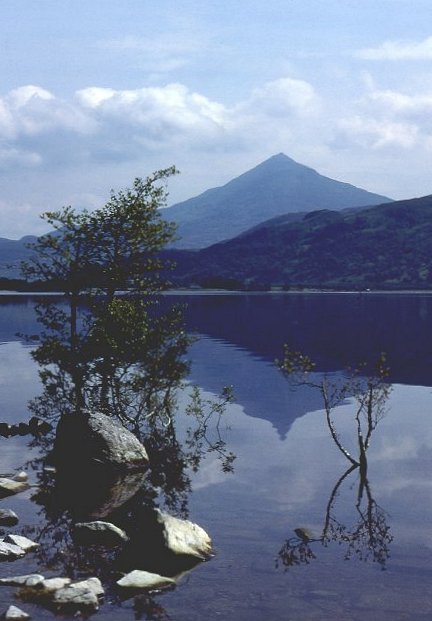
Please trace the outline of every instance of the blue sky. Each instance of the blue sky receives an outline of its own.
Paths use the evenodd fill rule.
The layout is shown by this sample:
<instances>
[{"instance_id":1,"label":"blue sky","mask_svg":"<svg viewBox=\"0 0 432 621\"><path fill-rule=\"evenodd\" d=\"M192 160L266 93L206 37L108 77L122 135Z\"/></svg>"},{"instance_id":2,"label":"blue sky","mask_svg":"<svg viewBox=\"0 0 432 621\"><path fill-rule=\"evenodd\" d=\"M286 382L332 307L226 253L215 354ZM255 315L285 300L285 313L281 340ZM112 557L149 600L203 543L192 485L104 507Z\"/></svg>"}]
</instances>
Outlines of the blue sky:
<instances>
[{"instance_id":1,"label":"blue sky","mask_svg":"<svg viewBox=\"0 0 432 621\"><path fill-rule=\"evenodd\" d=\"M222 184L279 151L329 176L397 199L432 194L432 5L429 0L176 0L0 0L0 237L15 237L42 231L38 213L68 204L91 208L105 202L110 190L128 186L134 178L175 163L182 173L170 185L172 203Z\"/></svg>"}]
</instances>

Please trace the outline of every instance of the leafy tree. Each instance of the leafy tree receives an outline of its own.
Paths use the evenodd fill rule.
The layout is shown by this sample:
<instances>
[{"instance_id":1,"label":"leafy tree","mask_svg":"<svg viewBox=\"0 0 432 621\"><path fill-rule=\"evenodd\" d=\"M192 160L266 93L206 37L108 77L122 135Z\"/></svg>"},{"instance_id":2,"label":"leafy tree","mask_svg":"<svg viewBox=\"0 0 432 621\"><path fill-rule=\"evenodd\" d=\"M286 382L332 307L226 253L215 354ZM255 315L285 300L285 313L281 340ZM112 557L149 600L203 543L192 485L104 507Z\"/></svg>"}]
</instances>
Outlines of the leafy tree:
<instances>
[{"instance_id":1,"label":"leafy tree","mask_svg":"<svg viewBox=\"0 0 432 621\"><path fill-rule=\"evenodd\" d=\"M292 350L285 344L283 361L275 361L281 371L296 386L304 385L318 390L322 397L327 425L334 443L347 460L355 467L359 466L366 471L366 453L370 445L371 437L379 422L384 416L386 412L386 403L392 388L387 382L389 370L386 364L386 355L382 353L369 374L364 364L356 369L347 369L344 376L338 380L325 375L318 379L314 376L315 364L308 356L300 352ZM358 458L353 457L343 443L337 431L333 417L333 410L344 402L348 397L353 397L355 402L354 417L358 448Z\"/></svg>"},{"instance_id":2,"label":"leafy tree","mask_svg":"<svg viewBox=\"0 0 432 621\"><path fill-rule=\"evenodd\" d=\"M86 407L97 407L109 414L116 414L122 422L137 428L143 417L154 415L157 405L167 406L170 393L188 370L183 358L190 340L183 329L181 312L176 308L162 314L156 294L166 286L160 272L166 267L159 257L160 250L174 237L175 227L161 218L159 209L167 203L166 181L178 171L172 167L154 173L145 179L135 179L132 188L112 194L110 199L100 210L78 212L70 207L41 216L53 227L53 232L39 238L33 246L33 257L23 265L23 273L30 279L56 283L66 297L67 305L50 302L38 307L39 319L43 327L40 343L32 355L42 365L41 376L47 390L63 401L64 409L81 410Z\"/></svg>"}]
</instances>

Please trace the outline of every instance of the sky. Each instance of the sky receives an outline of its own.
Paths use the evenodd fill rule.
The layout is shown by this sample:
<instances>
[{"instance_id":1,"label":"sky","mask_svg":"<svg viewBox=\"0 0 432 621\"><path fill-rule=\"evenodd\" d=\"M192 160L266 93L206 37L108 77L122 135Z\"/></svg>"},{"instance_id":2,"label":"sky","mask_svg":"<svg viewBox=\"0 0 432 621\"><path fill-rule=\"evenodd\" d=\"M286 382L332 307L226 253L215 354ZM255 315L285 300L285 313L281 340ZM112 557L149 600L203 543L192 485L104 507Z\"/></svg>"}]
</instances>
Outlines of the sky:
<instances>
[{"instance_id":1,"label":"sky","mask_svg":"<svg viewBox=\"0 0 432 621\"><path fill-rule=\"evenodd\" d=\"M191 197L209 188L223 184L280 151L327 176L398 200L432 193L432 3L428 0L158 0L6 0L0 2L0 237L16 238L45 231L40 213L67 205L91 209L103 205L111 191L129 187L136 176L142 177L174 164L182 173L169 183L169 205Z\"/></svg>"}]
</instances>

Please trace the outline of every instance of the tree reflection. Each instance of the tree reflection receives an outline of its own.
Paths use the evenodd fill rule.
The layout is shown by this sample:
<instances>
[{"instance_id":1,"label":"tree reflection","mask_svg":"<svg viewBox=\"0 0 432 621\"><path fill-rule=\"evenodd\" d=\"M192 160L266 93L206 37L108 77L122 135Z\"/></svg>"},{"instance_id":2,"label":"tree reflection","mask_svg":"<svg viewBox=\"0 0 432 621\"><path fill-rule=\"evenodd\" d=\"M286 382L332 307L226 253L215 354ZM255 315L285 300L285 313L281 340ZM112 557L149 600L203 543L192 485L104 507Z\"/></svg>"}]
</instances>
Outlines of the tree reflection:
<instances>
[{"instance_id":1,"label":"tree reflection","mask_svg":"<svg viewBox=\"0 0 432 621\"><path fill-rule=\"evenodd\" d=\"M192 486L192 474L197 472L206 456L210 453L220 460L222 471L232 471L234 455L228 451L225 443L223 418L226 405L231 399L231 391L226 391L218 398L205 398L196 388L185 388L188 396L182 417L172 418L171 423L165 427L158 418L150 422L144 441L150 460L150 469L144 472L116 472L97 465L75 463L73 468L47 468L45 455L31 464L36 472L37 487L31 499L38 507L39 519L36 525L23 527L20 532L41 544L33 554L42 571L67 576L74 580L96 575L101 579L111 603L118 605L125 596L116 586L116 579L135 568L168 576L176 576L198 563L199 559L179 557L161 548L154 531L154 509L160 508L179 517L188 518L188 501ZM112 549L97 545L82 545L74 539L74 524L79 521L100 520L108 521L125 530L130 538L128 543ZM138 618L168 619L162 605L150 594L136 596L134 607ZM46 449L50 446L47 436L40 439ZM189 422L182 430L179 425L181 418Z\"/></svg>"},{"instance_id":2,"label":"tree reflection","mask_svg":"<svg viewBox=\"0 0 432 621\"><path fill-rule=\"evenodd\" d=\"M327 546L333 541L345 547L344 559L358 558L359 560L375 562L384 570L389 556L389 550L393 537L390 531L385 510L375 501L367 474L368 470L367 455L372 436L387 410L387 402L391 389L387 383L388 371L383 353L369 375L365 374L365 367L347 371L344 378L332 381L326 374L321 380L310 379L315 365L307 356L286 347L284 360L278 367L297 385L306 385L319 390L323 399L326 421L332 440L338 449L351 464L334 485L327 504L323 528L319 535L314 535L301 527L295 530L296 536L286 540L278 554L276 565L287 569L297 565L308 564L316 557L315 552L317 543ZM352 398L355 437L359 456L354 456L346 447L337 431L334 420L334 409L348 399ZM337 499L344 483L354 473L358 475L357 491L354 503L354 522L350 527L337 517Z\"/></svg>"},{"instance_id":3,"label":"tree reflection","mask_svg":"<svg viewBox=\"0 0 432 621\"><path fill-rule=\"evenodd\" d=\"M359 466L352 466L339 478L331 492L327 507L322 531L319 536L315 536L302 529L296 529L296 536L286 540L278 553L276 565L287 569L296 565L307 564L317 556L314 551L316 542L328 547L332 541L345 546L344 559L348 560L354 557L366 562L370 561L378 564L384 570L390 553L390 545L393 539L387 520L387 515L384 509L378 505L373 496L370 484L365 474L360 470ZM352 473L357 473L359 477L355 502L355 523L349 526L339 519L337 513L337 499L342 485Z\"/></svg>"}]
</instances>

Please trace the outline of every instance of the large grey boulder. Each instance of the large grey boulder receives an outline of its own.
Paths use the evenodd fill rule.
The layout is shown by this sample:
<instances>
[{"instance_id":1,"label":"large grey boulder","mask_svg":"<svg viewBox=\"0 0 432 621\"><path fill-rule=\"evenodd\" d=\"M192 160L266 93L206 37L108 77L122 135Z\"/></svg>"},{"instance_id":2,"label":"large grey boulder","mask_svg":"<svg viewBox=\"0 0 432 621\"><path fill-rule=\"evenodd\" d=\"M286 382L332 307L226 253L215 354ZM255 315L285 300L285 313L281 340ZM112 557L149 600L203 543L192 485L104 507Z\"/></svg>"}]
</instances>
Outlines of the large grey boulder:
<instances>
[{"instance_id":1,"label":"large grey boulder","mask_svg":"<svg viewBox=\"0 0 432 621\"><path fill-rule=\"evenodd\" d=\"M60 501L73 515L76 520L80 522L103 519L134 496L144 483L147 474L146 470L119 470L87 462L83 469L78 465L70 467L58 467L56 479L57 494Z\"/></svg>"},{"instance_id":2,"label":"large grey boulder","mask_svg":"<svg viewBox=\"0 0 432 621\"><path fill-rule=\"evenodd\" d=\"M145 448L134 435L114 420L101 413L84 412L82 413L64 415L60 420L57 427L54 448L54 458L57 463L77 464L81 466L86 462L103 464L122 470L141 469L148 465L148 457Z\"/></svg>"}]
</instances>

